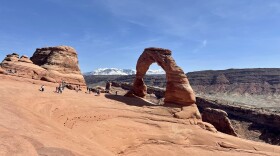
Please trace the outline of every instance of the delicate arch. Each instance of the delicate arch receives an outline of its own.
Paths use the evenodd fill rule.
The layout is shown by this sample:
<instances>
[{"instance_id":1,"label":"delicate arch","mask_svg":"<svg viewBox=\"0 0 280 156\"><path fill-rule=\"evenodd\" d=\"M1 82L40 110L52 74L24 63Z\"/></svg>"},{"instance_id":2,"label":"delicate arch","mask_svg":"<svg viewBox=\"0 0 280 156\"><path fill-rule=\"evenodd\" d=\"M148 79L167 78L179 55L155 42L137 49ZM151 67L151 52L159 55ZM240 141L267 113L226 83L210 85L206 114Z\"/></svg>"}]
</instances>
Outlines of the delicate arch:
<instances>
[{"instance_id":1,"label":"delicate arch","mask_svg":"<svg viewBox=\"0 0 280 156\"><path fill-rule=\"evenodd\" d=\"M166 73L167 84L166 85L165 99L164 102L167 103L172 103L182 105L190 105L195 103L195 95L183 70L179 67L177 65L171 55L172 53L169 49L155 48L146 48L139 58L137 62L136 69L136 76L134 82L133 89L129 92L135 95L140 97L144 97L147 93L147 87L144 82L143 79L147 71L152 63L156 63L163 68Z\"/></svg>"}]
</instances>

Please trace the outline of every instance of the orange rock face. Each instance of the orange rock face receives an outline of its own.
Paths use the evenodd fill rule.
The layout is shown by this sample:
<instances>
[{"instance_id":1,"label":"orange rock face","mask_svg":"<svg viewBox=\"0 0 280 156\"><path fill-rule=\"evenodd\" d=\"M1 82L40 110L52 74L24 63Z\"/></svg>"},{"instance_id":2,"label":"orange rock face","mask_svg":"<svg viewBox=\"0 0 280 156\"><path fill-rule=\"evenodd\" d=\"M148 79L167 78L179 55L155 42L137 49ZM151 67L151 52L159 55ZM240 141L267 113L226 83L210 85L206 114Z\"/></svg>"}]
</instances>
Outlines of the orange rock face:
<instances>
[{"instance_id":1,"label":"orange rock face","mask_svg":"<svg viewBox=\"0 0 280 156\"><path fill-rule=\"evenodd\" d=\"M5 72L0 66L0 74L4 74Z\"/></svg>"},{"instance_id":2,"label":"orange rock face","mask_svg":"<svg viewBox=\"0 0 280 156\"><path fill-rule=\"evenodd\" d=\"M37 48L35 52L31 58L32 62L37 65L45 69L49 72L47 76L54 79L58 82L62 81L66 81L68 83L76 84L85 85L85 81L81 73L78 63L77 53L74 48L67 46L56 46L58 47L53 47Z\"/></svg>"},{"instance_id":3,"label":"orange rock face","mask_svg":"<svg viewBox=\"0 0 280 156\"><path fill-rule=\"evenodd\" d=\"M74 48L67 46L59 46L57 47L38 48L30 59L24 55L19 58L19 55L15 53L7 55L7 57L2 61L1 65L2 69L0 73L13 74L11 75L45 81L54 82L54 83L64 81L70 84L85 86L85 81L82 75L78 65L78 61L77 54Z\"/></svg>"},{"instance_id":4,"label":"orange rock face","mask_svg":"<svg viewBox=\"0 0 280 156\"><path fill-rule=\"evenodd\" d=\"M2 61L1 65L2 69L6 72L2 72L2 74L10 74L15 76L33 79L39 79L48 72L44 69L38 66L33 64L31 60L26 56L24 55L19 58L19 55L15 53L12 54L8 54L4 60Z\"/></svg>"},{"instance_id":5,"label":"orange rock face","mask_svg":"<svg viewBox=\"0 0 280 156\"><path fill-rule=\"evenodd\" d=\"M188 106L193 104L196 102L195 95L183 70L179 67L177 65L175 61L171 56L172 52L168 49L154 48L146 48L138 60L136 68L137 71L132 92L135 95L141 97L145 97L147 91L147 87L144 83L143 78L152 63L156 63L164 69L166 73L167 81L165 96L165 103L178 104L184 106Z\"/></svg>"},{"instance_id":6,"label":"orange rock face","mask_svg":"<svg viewBox=\"0 0 280 156\"><path fill-rule=\"evenodd\" d=\"M20 59L17 61L29 63L33 63L26 55L22 55Z\"/></svg>"}]
</instances>

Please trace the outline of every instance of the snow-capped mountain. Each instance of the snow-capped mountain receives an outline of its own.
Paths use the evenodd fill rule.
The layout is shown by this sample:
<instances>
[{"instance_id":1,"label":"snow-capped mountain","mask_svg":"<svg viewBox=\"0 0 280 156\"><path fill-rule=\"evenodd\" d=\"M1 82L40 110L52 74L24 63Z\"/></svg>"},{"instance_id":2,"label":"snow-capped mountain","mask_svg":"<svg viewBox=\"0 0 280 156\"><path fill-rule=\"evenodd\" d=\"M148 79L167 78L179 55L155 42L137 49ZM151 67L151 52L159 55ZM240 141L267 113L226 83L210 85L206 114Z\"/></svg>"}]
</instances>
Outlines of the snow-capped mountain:
<instances>
[{"instance_id":1,"label":"snow-capped mountain","mask_svg":"<svg viewBox=\"0 0 280 156\"><path fill-rule=\"evenodd\" d=\"M161 69L157 69L159 70L149 70L145 73L148 75L152 75L161 74L165 74L165 71Z\"/></svg>"},{"instance_id":2,"label":"snow-capped mountain","mask_svg":"<svg viewBox=\"0 0 280 156\"><path fill-rule=\"evenodd\" d=\"M93 72L89 72L83 74L85 75L132 75L136 74L136 70L130 69L125 69L109 68L100 68L96 70L94 70ZM157 70L148 70L146 74L150 75L159 74L165 74L165 72L161 69Z\"/></svg>"}]
</instances>

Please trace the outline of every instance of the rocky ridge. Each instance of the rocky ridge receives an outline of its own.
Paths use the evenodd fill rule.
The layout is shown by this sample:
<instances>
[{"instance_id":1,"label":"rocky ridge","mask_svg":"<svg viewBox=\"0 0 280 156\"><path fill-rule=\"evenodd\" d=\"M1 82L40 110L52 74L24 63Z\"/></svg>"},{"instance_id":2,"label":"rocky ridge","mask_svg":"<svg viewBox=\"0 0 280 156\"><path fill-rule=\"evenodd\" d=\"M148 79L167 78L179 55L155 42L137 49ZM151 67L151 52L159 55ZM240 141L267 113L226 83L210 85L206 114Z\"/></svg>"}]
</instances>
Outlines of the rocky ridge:
<instances>
[{"instance_id":1,"label":"rocky ridge","mask_svg":"<svg viewBox=\"0 0 280 156\"><path fill-rule=\"evenodd\" d=\"M280 68L258 68L254 69L238 69L218 70L214 71L214 70L191 72L187 73L189 77L191 83L195 91L199 93L212 94L219 93L236 94L245 95L243 94L258 95L265 95L263 94L269 95L280 94Z\"/></svg>"},{"instance_id":2,"label":"rocky ridge","mask_svg":"<svg viewBox=\"0 0 280 156\"><path fill-rule=\"evenodd\" d=\"M191 72L187 73L188 78L193 88L196 93L213 94L217 93L236 94L242 95L246 94L251 95L280 95L280 68L253 68L251 69L239 69L217 70L211 70ZM98 75L84 76L88 84L97 83L108 80L112 81L125 82L132 83L135 76L134 75L122 76ZM162 87L162 88L166 87L166 75L146 75L144 80L147 85L152 86Z\"/></svg>"}]
</instances>

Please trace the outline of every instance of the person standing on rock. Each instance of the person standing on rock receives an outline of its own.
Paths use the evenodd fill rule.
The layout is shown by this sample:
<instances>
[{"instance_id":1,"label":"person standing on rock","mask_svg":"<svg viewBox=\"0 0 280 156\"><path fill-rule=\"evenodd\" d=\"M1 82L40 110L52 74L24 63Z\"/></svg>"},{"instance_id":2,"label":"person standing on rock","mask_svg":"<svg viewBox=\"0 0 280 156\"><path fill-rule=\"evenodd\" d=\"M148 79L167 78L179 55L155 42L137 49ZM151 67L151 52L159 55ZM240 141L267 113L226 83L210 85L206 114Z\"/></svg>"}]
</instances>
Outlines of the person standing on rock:
<instances>
[{"instance_id":1,"label":"person standing on rock","mask_svg":"<svg viewBox=\"0 0 280 156\"><path fill-rule=\"evenodd\" d=\"M42 85L40 89L41 92L44 92L44 85Z\"/></svg>"},{"instance_id":2,"label":"person standing on rock","mask_svg":"<svg viewBox=\"0 0 280 156\"><path fill-rule=\"evenodd\" d=\"M90 94L90 89L91 88L87 87L87 93Z\"/></svg>"},{"instance_id":3,"label":"person standing on rock","mask_svg":"<svg viewBox=\"0 0 280 156\"><path fill-rule=\"evenodd\" d=\"M59 87L56 87L56 93L59 93Z\"/></svg>"},{"instance_id":4,"label":"person standing on rock","mask_svg":"<svg viewBox=\"0 0 280 156\"><path fill-rule=\"evenodd\" d=\"M62 95L63 88L62 84L59 84L58 90L60 94L61 93Z\"/></svg>"},{"instance_id":5,"label":"person standing on rock","mask_svg":"<svg viewBox=\"0 0 280 156\"><path fill-rule=\"evenodd\" d=\"M98 88L96 94L97 92L97 96L101 95L100 94L100 90Z\"/></svg>"},{"instance_id":6,"label":"person standing on rock","mask_svg":"<svg viewBox=\"0 0 280 156\"><path fill-rule=\"evenodd\" d=\"M79 91L79 87L78 84L75 88L75 91L78 92Z\"/></svg>"},{"instance_id":7,"label":"person standing on rock","mask_svg":"<svg viewBox=\"0 0 280 156\"><path fill-rule=\"evenodd\" d=\"M62 89L63 91L66 86L66 82L64 81L62 81Z\"/></svg>"}]
</instances>

